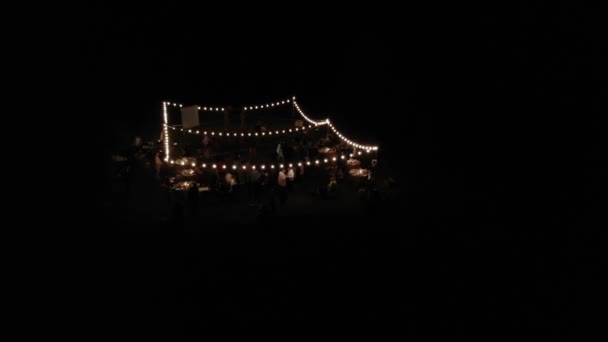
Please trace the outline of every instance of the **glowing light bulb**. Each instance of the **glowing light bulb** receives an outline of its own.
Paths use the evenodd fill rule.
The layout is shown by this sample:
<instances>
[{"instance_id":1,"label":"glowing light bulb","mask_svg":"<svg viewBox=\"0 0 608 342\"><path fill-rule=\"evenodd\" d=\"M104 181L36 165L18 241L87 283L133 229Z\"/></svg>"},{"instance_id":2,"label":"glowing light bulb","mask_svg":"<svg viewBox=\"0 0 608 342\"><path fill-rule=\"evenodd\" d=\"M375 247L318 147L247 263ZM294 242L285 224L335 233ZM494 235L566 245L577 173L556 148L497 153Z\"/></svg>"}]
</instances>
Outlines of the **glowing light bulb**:
<instances>
[{"instance_id":1,"label":"glowing light bulb","mask_svg":"<svg viewBox=\"0 0 608 342\"><path fill-rule=\"evenodd\" d=\"M255 133L255 136L258 136L258 133Z\"/></svg>"},{"instance_id":2,"label":"glowing light bulb","mask_svg":"<svg viewBox=\"0 0 608 342\"><path fill-rule=\"evenodd\" d=\"M274 165L271 165L271 169L274 169Z\"/></svg>"},{"instance_id":3,"label":"glowing light bulb","mask_svg":"<svg viewBox=\"0 0 608 342\"><path fill-rule=\"evenodd\" d=\"M204 162L202 165L203 168L206 168L206 164Z\"/></svg>"},{"instance_id":4,"label":"glowing light bulb","mask_svg":"<svg viewBox=\"0 0 608 342\"><path fill-rule=\"evenodd\" d=\"M326 159L324 159L324 162L327 163L329 161Z\"/></svg>"},{"instance_id":5,"label":"glowing light bulb","mask_svg":"<svg viewBox=\"0 0 608 342\"><path fill-rule=\"evenodd\" d=\"M245 164L244 166L243 164L242 169L245 170L246 168Z\"/></svg>"},{"instance_id":6,"label":"glowing light bulb","mask_svg":"<svg viewBox=\"0 0 608 342\"><path fill-rule=\"evenodd\" d=\"M216 164L213 164L212 167L213 169L217 168Z\"/></svg>"},{"instance_id":7,"label":"glowing light bulb","mask_svg":"<svg viewBox=\"0 0 608 342\"><path fill-rule=\"evenodd\" d=\"M233 165L233 169L236 170L237 166L235 165Z\"/></svg>"},{"instance_id":8,"label":"glowing light bulb","mask_svg":"<svg viewBox=\"0 0 608 342\"><path fill-rule=\"evenodd\" d=\"M248 133L248 136L251 136L251 133Z\"/></svg>"},{"instance_id":9,"label":"glowing light bulb","mask_svg":"<svg viewBox=\"0 0 608 342\"><path fill-rule=\"evenodd\" d=\"M244 133L241 133L241 136L244 136Z\"/></svg>"},{"instance_id":10,"label":"glowing light bulb","mask_svg":"<svg viewBox=\"0 0 608 342\"><path fill-rule=\"evenodd\" d=\"M307 160L306 165L310 165L311 164L309 160L308 162Z\"/></svg>"},{"instance_id":11,"label":"glowing light bulb","mask_svg":"<svg viewBox=\"0 0 608 342\"><path fill-rule=\"evenodd\" d=\"M197 134L201 133L197 130L196 133Z\"/></svg>"},{"instance_id":12,"label":"glowing light bulb","mask_svg":"<svg viewBox=\"0 0 608 342\"><path fill-rule=\"evenodd\" d=\"M280 168L283 168L285 166L282 164L280 164Z\"/></svg>"},{"instance_id":13,"label":"glowing light bulb","mask_svg":"<svg viewBox=\"0 0 608 342\"><path fill-rule=\"evenodd\" d=\"M187 131L190 133L193 131L189 130Z\"/></svg>"},{"instance_id":14,"label":"glowing light bulb","mask_svg":"<svg viewBox=\"0 0 608 342\"><path fill-rule=\"evenodd\" d=\"M334 157L333 156L332 161L336 161L336 157Z\"/></svg>"},{"instance_id":15,"label":"glowing light bulb","mask_svg":"<svg viewBox=\"0 0 608 342\"><path fill-rule=\"evenodd\" d=\"M222 168L225 169L226 169L226 165L223 165Z\"/></svg>"},{"instance_id":16,"label":"glowing light bulb","mask_svg":"<svg viewBox=\"0 0 608 342\"><path fill-rule=\"evenodd\" d=\"M302 166L302 163L300 162L299 161L298 166Z\"/></svg>"},{"instance_id":17,"label":"glowing light bulb","mask_svg":"<svg viewBox=\"0 0 608 342\"><path fill-rule=\"evenodd\" d=\"M255 164L254 166L253 164L252 169L254 169L255 171L256 168Z\"/></svg>"},{"instance_id":18,"label":"glowing light bulb","mask_svg":"<svg viewBox=\"0 0 608 342\"><path fill-rule=\"evenodd\" d=\"M345 159L345 156L343 155L342 154L341 159Z\"/></svg>"},{"instance_id":19,"label":"glowing light bulb","mask_svg":"<svg viewBox=\"0 0 608 342\"><path fill-rule=\"evenodd\" d=\"M222 136L223 133L221 132L219 132L219 136Z\"/></svg>"},{"instance_id":20,"label":"glowing light bulb","mask_svg":"<svg viewBox=\"0 0 608 342\"><path fill-rule=\"evenodd\" d=\"M198 110L201 110L201 107L199 105Z\"/></svg>"},{"instance_id":21,"label":"glowing light bulb","mask_svg":"<svg viewBox=\"0 0 608 342\"><path fill-rule=\"evenodd\" d=\"M170 163L173 164L174 164L174 161L172 159Z\"/></svg>"},{"instance_id":22,"label":"glowing light bulb","mask_svg":"<svg viewBox=\"0 0 608 342\"><path fill-rule=\"evenodd\" d=\"M289 166L290 168L294 166L290 163Z\"/></svg>"},{"instance_id":23,"label":"glowing light bulb","mask_svg":"<svg viewBox=\"0 0 608 342\"><path fill-rule=\"evenodd\" d=\"M262 164L261 169L265 169L265 165L263 165Z\"/></svg>"},{"instance_id":24,"label":"glowing light bulb","mask_svg":"<svg viewBox=\"0 0 608 342\"><path fill-rule=\"evenodd\" d=\"M319 164L319 160L317 160L316 159L315 164Z\"/></svg>"},{"instance_id":25,"label":"glowing light bulb","mask_svg":"<svg viewBox=\"0 0 608 342\"><path fill-rule=\"evenodd\" d=\"M279 131L277 129L276 134L279 134Z\"/></svg>"},{"instance_id":26,"label":"glowing light bulb","mask_svg":"<svg viewBox=\"0 0 608 342\"><path fill-rule=\"evenodd\" d=\"M207 107L204 107L205 112L207 109Z\"/></svg>"}]
</instances>

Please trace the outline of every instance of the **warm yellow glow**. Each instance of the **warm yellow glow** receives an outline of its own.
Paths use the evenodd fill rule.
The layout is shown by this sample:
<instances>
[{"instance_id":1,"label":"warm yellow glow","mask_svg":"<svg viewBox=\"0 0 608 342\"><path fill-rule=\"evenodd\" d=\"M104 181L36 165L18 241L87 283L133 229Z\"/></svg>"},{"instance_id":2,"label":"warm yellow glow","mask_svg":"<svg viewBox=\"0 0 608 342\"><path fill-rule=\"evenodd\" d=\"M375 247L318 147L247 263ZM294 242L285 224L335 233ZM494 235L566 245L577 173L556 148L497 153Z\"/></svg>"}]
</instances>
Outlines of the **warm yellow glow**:
<instances>
[{"instance_id":1,"label":"warm yellow glow","mask_svg":"<svg viewBox=\"0 0 608 342\"><path fill-rule=\"evenodd\" d=\"M201 108L202 107L198 106L198 110L201 110Z\"/></svg>"},{"instance_id":2,"label":"warm yellow glow","mask_svg":"<svg viewBox=\"0 0 608 342\"><path fill-rule=\"evenodd\" d=\"M245 170L246 168L245 164L244 166L243 164L242 169Z\"/></svg>"},{"instance_id":3,"label":"warm yellow glow","mask_svg":"<svg viewBox=\"0 0 608 342\"><path fill-rule=\"evenodd\" d=\"M203 168L206 168L206 164L204 162L202 165Z\"/></svg>"},{"instance_id":4,"label":"warm yellow glow","mask_svg":"<svg viewBox=\"0 0 608 342\"><path fill-rule=\"evenodd\" d=\"M195 167L195 163L192 163L192 167Z\"/></svg>"},{"instance_id":5,"label":"warm yellow glow","mask_svg":"<svg viewBox=\"0 0 608 342\"><path fill-rule=\"evenodd\" d=\"M310 165L311 164L309 160L308 162L307 160L306 165Z\"/></svg>"},{"instance_id":6,"label":"warm yellow glow","mask_svg":"<svg viewBox=\"0 0 608 342\"><path fill-rule=\"evenodd\" d=\"M326 159L324 159L324 162L327 163L329 161Z\"/></svg>"},{"instance_id":7,"label":"warm yellow glow","mask_svg":"<svg viewBox=\"0 0 608 342\"><path fill-rule=\"evenodd\" d=\"M315 164L319 164L319 160L317 160L316 159Z\"/></svg>"},{"instance_id":8,"label":"warm yellow glow","mask_svg":"<svg viewBox=\"0 0 608 342\"><path fill-rule=\"evenodd\" d=\"M333 157L332 160L335 161L336 161L336 157Z\"/></svg>"},{"instance_id":9,"label":"warm yellow glow","mask_svg":"<svg viewBox=\"0 0 608 342\"><path fill-rule=\"evenodd\" d=\"M345 159L345 156L343 155L341 155L341 159Z\"/></svg>"},{"instance_id":10,"label":"warm yellow glow","mask_svg":"<svg viewBox=\"0 0 608 342\"><path fill-rule=\"evenodd\" d=\"M252 169L256 169L256 166L254 165L253 164Z\"/></svg>"},{"instance_id":11,"label":"warm yellow glow","mask_svg":"<svg viewBox=\"0 0 608 342\"><path fill-rule=\"evenodd\" d=\"M235 165L233 165L233 169L236 170L237 166Z\"/></svg>"},{"instance_id":12,"label":"warm yellow glow","mask_svg":"<svg viewBox=\"0 0 608 342\"><path fill-rule=\"evenodd\" d=\"M222 168L225 169L226 169L226 165L222 165Z\"/></svg>"},{"instance_id":13,"label":"warm yellow glow","mask_svg":"<svg viewBox=\"0 0 608 342\"><path fill-rule=\"evenodd\" d=\"M299 161L298 166L302 166L302 163L300 162Z\"/></svg>"},{"instance_id":14,"label":"warm yellow glow","mask_svg":"<svg viewBox=\"0 0 608 342\"><path fill-rule=\"evenodd\" d=\"M274 169L274 165L271 165L271 169Z\"/></svg>"},{"instance_id":15,"label":"warm yellow glow","mask_svg":"<svg viewBox=\"0 0 608 342\"><path fill-rule=\"evenodd\" d=\"M216 164L214 164L213 163L212 168L216 169L214 168L217 168Z\"/></svg>"},{"instance_id":16,"label":"warm yellow glow","mask_svg":"<svg viewBox=\"0 0 608 342\"><path fill-rule=\"evenodd\" d=\"M263 165L262 164L261 169L265 169L265 165Z\"/></svg>"},{"instance_id":17,"label":"warm yellow glow","mask_svg":"<svg viewBox=\"0 0 608 342\"><path fill-rule=\"evenodd\" d=\"M174 164L174 161L172 159L170 163L173 164Z\"/></svg>"}]
</instances>

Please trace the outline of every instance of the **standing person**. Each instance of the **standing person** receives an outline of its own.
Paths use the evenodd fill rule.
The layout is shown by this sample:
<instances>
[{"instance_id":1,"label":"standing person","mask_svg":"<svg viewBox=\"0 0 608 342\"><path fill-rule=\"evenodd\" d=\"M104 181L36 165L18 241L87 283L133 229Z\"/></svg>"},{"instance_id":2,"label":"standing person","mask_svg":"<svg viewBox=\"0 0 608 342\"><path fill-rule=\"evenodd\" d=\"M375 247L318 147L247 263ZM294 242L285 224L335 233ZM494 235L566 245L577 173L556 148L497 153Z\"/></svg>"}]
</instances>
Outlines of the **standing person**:
<instances>
[{"instance_id":1,"label":"standing person","mask_svg":"<svg viewBox=\"0 0 608 342\"><path fill-rule=\"evenodd\" d=\"M293 167L289 167L289 169L287 173L287 189L289 192L293 192L294 186L295 173Z\"/></svg>"},{"instance_id":2,"label":"standing person","mask_svg":"<svg viewBox=\"0 0 608 342\"><path fill-rule=\"evenodd\" d=\"M278 183L277 190L281 206L285 205L287 198L287 178L286 173L284 168L282 168L279 173L278 175L277 182Z\"/></svg>"}]
</instances>

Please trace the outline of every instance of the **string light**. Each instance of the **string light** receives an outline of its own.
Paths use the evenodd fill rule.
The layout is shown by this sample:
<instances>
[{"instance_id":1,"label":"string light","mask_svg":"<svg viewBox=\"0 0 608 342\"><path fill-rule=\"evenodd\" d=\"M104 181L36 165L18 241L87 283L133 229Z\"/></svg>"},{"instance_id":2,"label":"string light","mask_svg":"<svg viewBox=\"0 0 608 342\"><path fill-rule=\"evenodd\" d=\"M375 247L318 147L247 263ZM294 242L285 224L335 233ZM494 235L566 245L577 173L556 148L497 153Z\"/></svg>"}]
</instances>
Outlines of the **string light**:
<instances>
[{"instance_id":1,"label":"string light","mask_svg":"<svg viewBox=\"0 0 608 342\"><path fill-rule=\"evenodd\" d=\"M217 167L216 163L215 165L214 163L212 166L213 169L216 169Z\"/></svg>"},{"instance_id":2,"label":"string light","mask_svg":"<svg viewBox=\"0 0 608 342\"><path fill-rule=\"evenodd\" d=\"M277 106L283 105L290 102L289 101L289 100L286 101L284 100L279 102L279 101L267 103L266 104L246 106L242 109L247 110L254 110L260 109L271 108Z\"/></svg>"},{"instance_id":3,"label":"string light","mask_svg":"<svg viewBox=\"0 0 608 342\"><path fill-rule=\"evenodd\" d=\"M204 162L202 165L203 168L206 168L206 164Z\"/></svg>"}]
</instances>

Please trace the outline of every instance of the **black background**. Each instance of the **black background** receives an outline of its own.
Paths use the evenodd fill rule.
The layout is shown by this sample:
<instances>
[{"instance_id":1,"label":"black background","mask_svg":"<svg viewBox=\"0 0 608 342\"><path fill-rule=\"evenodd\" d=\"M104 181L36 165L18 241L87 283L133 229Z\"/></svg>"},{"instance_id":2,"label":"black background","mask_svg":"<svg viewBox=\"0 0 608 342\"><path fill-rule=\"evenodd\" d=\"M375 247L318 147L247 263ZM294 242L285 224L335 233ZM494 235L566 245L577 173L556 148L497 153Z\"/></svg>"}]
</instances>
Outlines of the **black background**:
<instances>
[{"instance_id":1,"label":"black background","mask_svg":"<svg viewBox=\"0 0 608 342\"><path fill-rule=\"evenodd\" d=\"M397 9L345 4L334 9L303 3L288 9L280 5L251 8L177 5L108 6L98 2L86 11L82 49L83 76L99 159L92 158L97 170L103 170L113 150L137 134L158 136L161 101L239 106L296 96L309 113L326 113L349 136L380 144L382 162L388 164L408 193L392 214L352 223L338 217L310 217L289 232L279 228L227 227L223 234L189 235L174 231L133 233L126 227L115 241L107 286L113 309L109 317L111 325L138 335L191 334L201 326L248 326L298 324L352 327L356 323L400 329L407 335L439 331L464 335L482 329L504 332L526 329L552 334L587 333L597 320L590 312L597 273L600 155L600 118L605 89L597 86L605 79L600 50L602 44L596 9L554 4L545 6L513 4L504 8L484 8L459 5L429 8L407 5Z\"/></svg>"}]
</instances>

